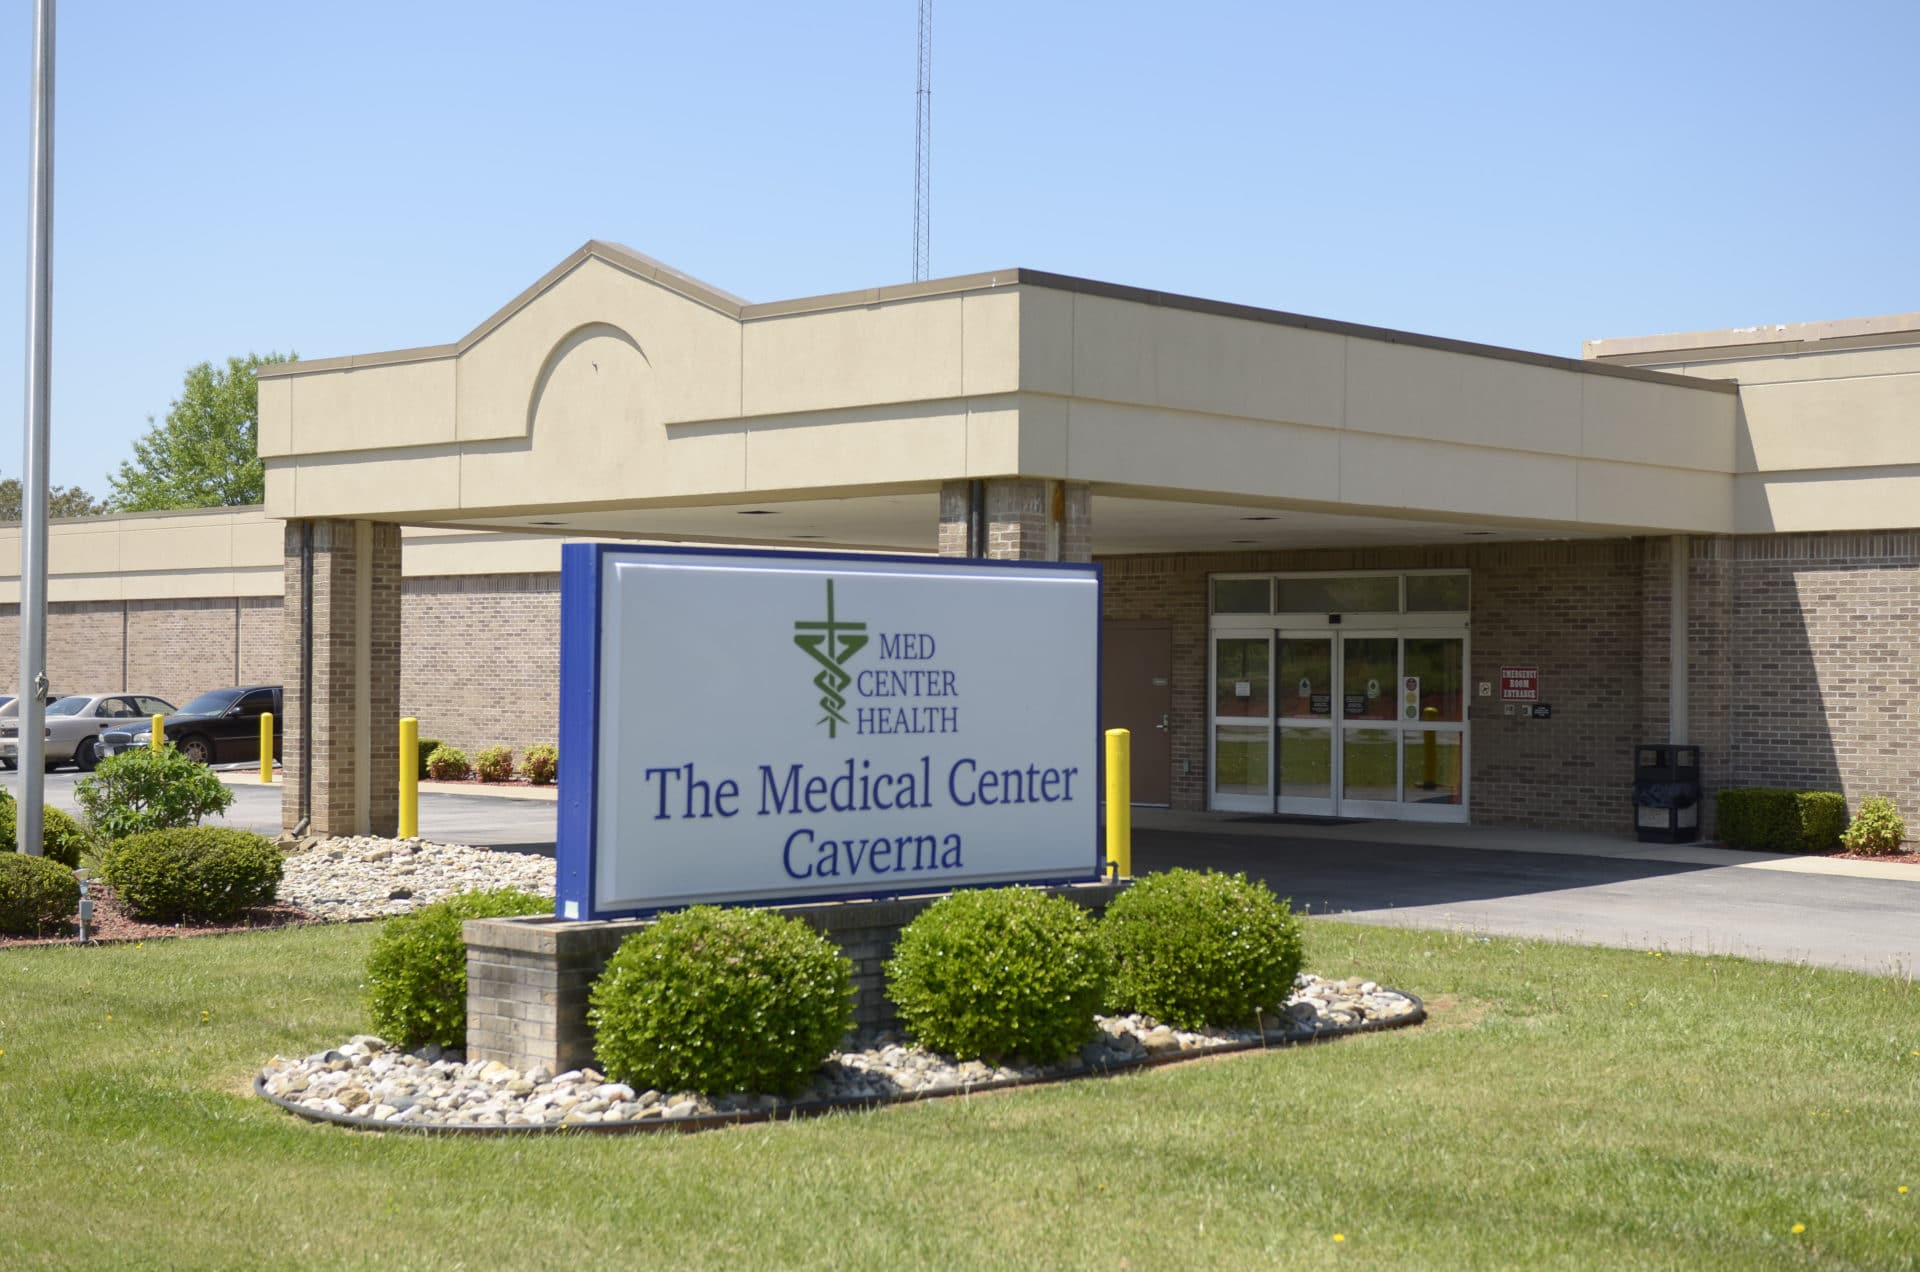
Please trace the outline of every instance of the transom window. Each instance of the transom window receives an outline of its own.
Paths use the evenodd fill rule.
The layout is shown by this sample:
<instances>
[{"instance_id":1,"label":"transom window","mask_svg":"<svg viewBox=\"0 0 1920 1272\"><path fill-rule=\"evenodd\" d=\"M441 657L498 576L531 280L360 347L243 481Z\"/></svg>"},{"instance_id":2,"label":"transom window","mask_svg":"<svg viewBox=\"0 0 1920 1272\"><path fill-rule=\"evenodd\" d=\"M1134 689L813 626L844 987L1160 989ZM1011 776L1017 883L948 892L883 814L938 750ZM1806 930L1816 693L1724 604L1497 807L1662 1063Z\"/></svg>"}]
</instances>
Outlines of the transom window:
<instances>
[{"instance_id":1,"label":"transom window","mask_svg":"<svg viewBox=\"0 0 1920 1272\"><path fill-rule=\"evenodd\" d=\"M1339 574L1218 575L1212 579L1210 613L1217 615L1315 614L1464 614L1469 610L1470 576L1465 570Z\"/></svg>"}]
</instances>

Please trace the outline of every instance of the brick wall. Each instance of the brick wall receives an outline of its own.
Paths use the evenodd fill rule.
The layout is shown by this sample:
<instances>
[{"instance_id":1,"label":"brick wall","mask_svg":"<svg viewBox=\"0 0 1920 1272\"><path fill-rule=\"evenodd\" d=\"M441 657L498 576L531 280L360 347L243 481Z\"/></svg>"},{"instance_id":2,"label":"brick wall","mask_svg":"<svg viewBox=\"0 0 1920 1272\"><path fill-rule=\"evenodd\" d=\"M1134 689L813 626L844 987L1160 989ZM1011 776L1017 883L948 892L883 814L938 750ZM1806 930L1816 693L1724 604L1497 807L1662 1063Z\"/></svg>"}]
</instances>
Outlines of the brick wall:
<instances>
[{"instance_id":1,"label":"brick wall","mask_svg":"<svg viewBox=\"0 0 1920 1272\"><path fill-rule=\"evenodd\" d=\"M1433 548L1307 551L1106 558L1104 611L1107 619L1167 618L1173 626L1173 801L1177 808L1205 808L1208 788L1207 579L1212 572L1467 569L1472 573L1469 690L1479 681L1497 681L1501 665L1537 665L1553 716L1545 720L1504 716L1497 699L1469 698L1471 816L1484 824L1553 824L1630 829L1630 749L1642 739L1643 553L1639 540Z\"/></svg>"},{"instance_id":2,"label":"brick wall","mask_svg":"<svg viewBox=\"0 0 1920 1272\"><path fill-rule=\"evenodd\" d=\"M126 690L155 694L178 705L205 690L246 682L273 683L277 677L279 656L278 598L56 602L48 604L48 677L55 692L96 692ZM17 652L19 637L18 605L0 606L0 648ZM0 692L15 693L18 676L18 657L0 657Z\"/></svg>"},{"instance_id":3,"label":"brick wall","mask_svg":"<svg viewBox=\"0 0 1920 1272\"><path fill-rule=\"evenodd\" d=\"M1920 532L1755 536L1728 543L1730 638L1726 671L1729 727L1728 783L1842 790L1855 810L1870 795L1891 795L1909 815L1920 807Z\"/></svg>"},{"instance_id":4,"label":"brick wall","mask_svg":"<svg viewBox=\"0 0 1920 1272\"><path fill-rule=\"evenodd\" d=\"M469 750L499 744L521 753L530 744L558 740L559 575L553 574L408 578L402 605L402 648L401 711L420 720L420 734Z\"/></svg>"}]
</instances>

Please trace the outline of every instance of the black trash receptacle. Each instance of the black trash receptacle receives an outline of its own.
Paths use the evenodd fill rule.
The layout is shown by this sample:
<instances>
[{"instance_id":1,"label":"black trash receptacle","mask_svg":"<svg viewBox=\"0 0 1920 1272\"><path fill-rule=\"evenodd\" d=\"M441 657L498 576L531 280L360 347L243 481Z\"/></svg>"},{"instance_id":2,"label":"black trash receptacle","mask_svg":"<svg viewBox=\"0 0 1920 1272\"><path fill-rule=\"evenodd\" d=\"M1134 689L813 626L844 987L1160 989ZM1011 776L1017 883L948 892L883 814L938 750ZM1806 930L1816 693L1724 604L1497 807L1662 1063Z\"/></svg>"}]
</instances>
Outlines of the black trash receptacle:
<instances>
[{"instance_id":1,"label":"black trash receptacle","mask_svg":"<svg viewBox=\"0 0 1920 1272\"><path fill-rule=\"evenodd\" d=\"M1701 802L1700 747L1674 744L1650 744L1636 747L1633 799L1636 833L1641 842L1685 843L1698 840Z\"/></svg>"}]
</instances>

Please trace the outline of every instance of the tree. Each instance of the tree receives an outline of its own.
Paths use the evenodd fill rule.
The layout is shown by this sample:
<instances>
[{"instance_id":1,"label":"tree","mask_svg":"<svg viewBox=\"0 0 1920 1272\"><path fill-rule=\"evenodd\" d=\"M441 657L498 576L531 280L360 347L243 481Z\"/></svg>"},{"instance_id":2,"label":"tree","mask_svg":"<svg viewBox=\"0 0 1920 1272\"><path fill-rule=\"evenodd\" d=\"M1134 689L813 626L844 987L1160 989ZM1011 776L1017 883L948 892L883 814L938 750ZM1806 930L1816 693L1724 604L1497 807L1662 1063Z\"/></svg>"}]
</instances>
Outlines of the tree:
<instances>
[{"instance_id":1,"label":"tree","mask_svg":"<svg viewBox=\"0 0 1920 1272\"><path fill-rule=\"evenodd\" d=\"M121 463L118 475L110 477L113 509L123 512L256 504L264 501L264 467L257 453L258 409L256 368L295 360L297 355L268 354L229 358L223 371L204 361L188 371L180 398L173 403L164 421L156 424L150 416L148 434L133 444L135 460Z\"/></svg>"},{"instance_id":2,"label":"tree","mask_svg":"<svg viewBox=\"0 0 1920 1272\"><path fill-rule=\"evenodd\" d=\"M49 514L51 518L97 516L109 511L108 505L77 486L66 487L49 485ZM0 524L17 524L23 519L23 486L19 478L0 479Z\"/></svg>"}]
</instances>

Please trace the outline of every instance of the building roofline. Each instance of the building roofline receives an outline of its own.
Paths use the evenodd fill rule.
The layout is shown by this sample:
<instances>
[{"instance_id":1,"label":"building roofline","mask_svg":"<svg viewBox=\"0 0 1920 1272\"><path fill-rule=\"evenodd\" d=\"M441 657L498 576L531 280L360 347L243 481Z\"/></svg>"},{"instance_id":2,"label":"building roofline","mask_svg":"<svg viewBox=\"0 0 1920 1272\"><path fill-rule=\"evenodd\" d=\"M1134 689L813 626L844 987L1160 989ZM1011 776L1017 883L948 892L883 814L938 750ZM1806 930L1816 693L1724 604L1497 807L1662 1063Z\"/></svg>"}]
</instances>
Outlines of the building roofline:
<instances>
[{"instance_id":1,"label":"building roofline","mask_svg":"<svg viewBox=\"0 0 1920 1272\"><path fill-rule=\"evenodd\" d=\"M704 306L743 322L963 294L1012 286L1030 286L1351 337L1588 374L1598 374L1701 390L1738 393L1733 383L1446 338L1020 268L995 271L765 303L750 303L621 245L592 239L455 343L384 352L275 364L256 371L262 379L454 357L478 342L588 259L597 259L662 286Z\"/></svg>"},{"instance_id":2,"label":"building roofline","mask_svg":"<svg viewBox=\"0 0 1920 1272\"><path fill-rule=\"evenodd\" d=\"M1920 343L1920 311L1890 315L1790 324L1773 324L1708 331L1597 339L1583 342L1583 356L1588 359L1621 358L1660 360L1656 355L1708 354L1723 351L1731 357L1831 351L1835 349ZM1670 355L1665 361L1688 360Z\"/></svg>"}]
</instances>

